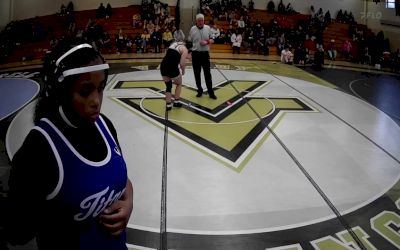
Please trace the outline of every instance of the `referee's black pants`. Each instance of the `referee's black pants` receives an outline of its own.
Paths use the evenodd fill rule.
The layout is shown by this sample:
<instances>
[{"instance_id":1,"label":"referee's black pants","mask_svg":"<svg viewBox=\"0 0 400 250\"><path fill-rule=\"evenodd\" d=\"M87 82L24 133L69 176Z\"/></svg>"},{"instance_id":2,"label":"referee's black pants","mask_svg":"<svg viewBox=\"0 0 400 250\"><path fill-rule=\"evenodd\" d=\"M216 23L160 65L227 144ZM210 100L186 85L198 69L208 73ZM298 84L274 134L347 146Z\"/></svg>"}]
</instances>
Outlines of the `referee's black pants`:
<instances>
[{"instance_id":1,"label":"referee's black pants","mask_svg":"<svg viewBox=\"0 0 400 250\"><path fill-rule=\"evenodd\" d=\"M209 52L207 51L193 51L192 54L192 63L195 79L196 84L198 93L203 93L203 89L201 85L201 68L203 68L204 76L206 83L207 90L209 95L214 95L214 92L212 86L212 79L210 69L210 59Z\"/></svg>"}]
</instances>

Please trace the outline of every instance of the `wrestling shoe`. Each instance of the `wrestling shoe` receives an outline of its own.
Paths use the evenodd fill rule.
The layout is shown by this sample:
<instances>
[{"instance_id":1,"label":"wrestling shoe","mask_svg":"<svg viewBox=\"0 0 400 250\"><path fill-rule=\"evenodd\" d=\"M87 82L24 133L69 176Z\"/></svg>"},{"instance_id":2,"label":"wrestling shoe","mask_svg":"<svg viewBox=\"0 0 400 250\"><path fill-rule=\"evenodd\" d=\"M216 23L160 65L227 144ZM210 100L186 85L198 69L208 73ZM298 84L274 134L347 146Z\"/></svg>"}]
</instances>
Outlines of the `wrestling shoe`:
<instances>
[{"instance_id":1,"label":"wrestling shoe","mask_svg":"<svg viewBox=\"0 0 400 250\"><path fill-rule=\"evenodd\" d=\"M173 105L171 104L173 103L166 103L166 110L169 111L171 110Z\"/></svg>"},{"instance_id":2,"label":"wrestling shoe","mask_svg":"<svg viewBox=\"0 0 400 250\"><path fill-rule=\"evenodd\" d=\"M182 107L182 103L178 100L180 99L176 100L175 100L173 104L173 107L178 107L178 108Z\"/></svg>"}]
</instances>

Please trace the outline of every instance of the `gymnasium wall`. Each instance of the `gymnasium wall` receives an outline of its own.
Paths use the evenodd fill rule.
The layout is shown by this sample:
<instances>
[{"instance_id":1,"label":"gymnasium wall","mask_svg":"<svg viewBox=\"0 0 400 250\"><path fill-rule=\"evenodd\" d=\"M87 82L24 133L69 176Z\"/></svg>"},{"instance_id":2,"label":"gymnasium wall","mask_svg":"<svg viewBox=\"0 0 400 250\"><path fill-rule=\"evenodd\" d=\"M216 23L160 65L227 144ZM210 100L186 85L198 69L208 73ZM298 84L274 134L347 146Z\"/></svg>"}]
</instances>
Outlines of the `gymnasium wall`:
<instances>
[{"instance_id":1,"label":"gymnasium wall","mask_svg":"<svg viewBox=\"0 0 400 250\"><path fill-rule=\"evenodd\" d=\"M10 0L1 0L0 3L0 30L4 29L5 25L6 26L8 22L9 23L11 19L10 14Z\"/></svg>"}]
</instances>

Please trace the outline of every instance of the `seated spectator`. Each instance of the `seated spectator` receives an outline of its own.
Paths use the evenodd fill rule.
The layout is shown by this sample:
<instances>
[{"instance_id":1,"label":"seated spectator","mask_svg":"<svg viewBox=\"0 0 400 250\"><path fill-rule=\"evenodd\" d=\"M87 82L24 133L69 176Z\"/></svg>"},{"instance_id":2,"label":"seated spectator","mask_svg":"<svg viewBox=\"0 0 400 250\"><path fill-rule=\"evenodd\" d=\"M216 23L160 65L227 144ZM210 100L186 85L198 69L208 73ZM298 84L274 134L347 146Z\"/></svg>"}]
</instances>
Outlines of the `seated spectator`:
<instances>
[{"instance_id":1,"label":"seated spectator","mask_svg":"<svg viewBox=\"0 0 400 250\"><path fill-rule=\"evenodd\" d=\"M371 65L371 61L372 63L371 59L372 59L370 54L368 46L365 46L364 50L364 54L362 60L363 65L365 63L369 65Z\"/></svg>"},{"instance_id":2,"label":"seated spectator","mask_svg":"<svg viewBox=\"0 0 400 250\"><path fill-rule=\"evenodd\" d=\"M185 41L185 35L183 31L181 30L183 29L179 29L175 26L173 26L173 31L172 29L174 41L179 42Z\"/></svg>"},{"instance_id":3,"label":"seated spectator","mask_svg":"<svg viewBox=\"0 0 400 250\"><path fill-rule=\"evenodd\" d=\"M211 24L211 34L212 38L214 41L215 43L215 40L219 40L220 33L220 29L216 26L218 25L213 24L212 26Z\"/></svg>"},{"instance_id":4,"label":"seated spectator","mask_svg":"<svg viewBox=\"0 0 400 250\"><path fill-rule=\"evenodd\" d=\"M227 35L226 31L222 28L220 30L220 34L219 38L215 41L213 41L217 44L228 44L227 41Z\"/></svg>"},{"instance_id":5,"label":"seated spectator","mask_svg":"<svg viewBox=\"0 0 400 250\"><path fill-rule=\"evenodd\" d=\"M283 50L285 50L283 49L287 46L286 45L285 33L282 33L278 38L277 42L278 46L277 44L278 50L279 52Z\"/></svg>"},{"instance_id":6,"label":"seated spectator","mask_svg":"<svg viewBox=\"0 0 400 250\"><path fill-rule=\"evenodd\" d=\"M267 43L267 38L266 40L264 29L261 27L260 31L256 33L255 39L256 41L255 46L258 54L269 55L269 47Z\"/></svg>"},{"instance_id":7,"label":"seated spectator","mask_svg":"<svg viewBox=\"0 0 400 250\"><path fill-rule=\"evenodd\" d=\"M307 60L306 55L306 48L300 43L296 48L294 54L294 58L293 62L296 64L305 65Z\"/></svg>"},{"instance_id":8,"label":"seated spectator","mask_svg":"<svg viewBox=\"0 0 400 250\"><path fill-rule=\"evenodd\" d=\"M132 53L133 51L133 46L134 42L131 36L125 36L125 40L127 53Z\"/></svg>"},{"instance_id":9,"label":"seated spectator","mask_svg":"<svg viewBox=\"0 0 400 250\"><path fill-rule=\"evenodd\" d=\"M58 39L53 36L51 37L49 43L50 41L50 50L55 47L58 43Z\"/></svg>"},{"instance_id":10,"label":"seated spectator","mask_svg":"<svg viewBox=\"0 0 400 250\"><path fill-rule=\"evenodd\" d=\"M115 40L117 48L117 54L123 53L122 52L124 48L125 50L125 45L126 45L124 37L122 30L123 29L120 29L118 34L117 35Z\"/></svg>"},{"instance_id":11,"label":"seated spectator","mask_svg":"<svg viewBox=\"0 0 400 250\"><path fill-rule=\"evenodd\" d=\"M314 54L314 59L313 68L318 71L322 69L324 64L324 50L322 46L318 46L317 50Z\"/></svg>"},{"instance_id":12,"label":"seated spectator","mask_svg":"<svg viewBox=\"0 0 400 250\"><path fill-rule=\"evenodd\" d=\"M239 20L237 22L237 28L242 29L244 29L246 26L242 15Z\"/></svg>"},{"instance_id":13,"label":"seated spectator","mask_svg":"<svg viewBox=\"0 0 400 250\"><path fill-rule=\"evenodd\" d=\"M351 58L352 46L352 45L348 39L346 39L342 46L342 52L347 59Z\"/></svg>"},{"instance_id":14,"label":"seated spectator","mask_svg":"<svg viewBox=\"0 0 400 250\"><path fill-rule=\"evenodd\" d=\"M240 54L240 49L242 41L242 36L239 31L239 29L236 29L234 33L231 36L232 52L234 55L237 51L238 54Z\"/></svg>"},{"instance_id":15,"label":"seated spectator","mask_svg":"<svg viewBox=\"0 0 400 250\"><path fill-rule=\"evenodd\" d=\"M380 60L381 67L384 68L392 68L393 64L393 62L390 51L384 51L382 54L382 56Z\"/></svg>"},{"instance_id":16,"label":"seated spectator","mask_svg":"<svg viewBox=\"0 0 400 250\"><path fill-rule=\"evenodd\" d=\"M142 43L141 35L138 34L135 38L134 42L135 44L136 49L136 53L141 53L142 51L142 47L141 49Z\"/></svg>"},{"instance_id":17,"label":"seated spectator","mask_svg":"<svg viewBox=\"0 0 400 250\"><path fill-rule=\"evenodd\" d=\"M336 60L337 53L335 41L333 38L330 42L328 50L328 55L330 60Z\"/></svg>"},{"instance_id":18,"label":"seated spectator","mask_svg":"<svg viewBox=\"0 0 400 250\"><path fill-rule=\"evenodd\" d=\"M108 49L108 53L111 53L112 44L111 43L111 39L107 31L104 31L102 36L100 40L101 48L104 48Z\"/></svg>"},{"instance_id":19,"label":"seated spectator","mask_svg":"<svg viewBox=\"0 0 400 250\"><path fill-rule=\"evenodd\" d=\"M132 27L135 28L140 27L141 25L141 18L139 14L134 14L132 17Z\"/></svg>"},{"instance_id":20,"label":"seated spectator","mask_svg":"<svg viewBox=\"0 0 400 250\"><path fill-rule=\"evenodd\" d=\"M288 46L286 46L281 52L281 62L287 64L293 64L293 54Z\"/></svg>"},{"instance_id":21,"label":"seated spectator","mask_svg":"<svg viewBox=\"0 0 400 250\"><path fill-rule=\"evenodd\" d=\"M168 27L167 27L163 33L162 40L163 38L163 43L165 48L168 48L173 40L173 36L171 31L170 31Z\"/></svg>"},{"instance_id":22,"label":"seated spectator","mask_svg":"<svg viewBox=\"0 0 400 250\"><path fill-rule=\"evenodd\" d=\"M144 53L147 53L147 47L149 43L150 39L150 35L147 29L144 29L142 34L141 35L141 39L142 43L140 47L141 47L141 51Z\"/></svg>"},{"instance_id":23,"label":"seated spectator","mask_svg":"<svg viewBox=\"0 0 400 250\"><path fill-rule=\"evenodd\" d=\"M146 27L144 27L145 30L146 28L149 34L153 33L153 32L155 28L155 26L152 20L151 20L147 23Z\"/></svg>"},{"instance_id":24,"label":"seated spectator","mask_svg":"<svg viewBox=\"0 0 400 250\"><path fill-rule=\"evenodd\" d=\"M167 16L164 21L164 27L170 27L174 26L174 19L175 21L174 17L170 16Z\"/></svg>"},{"instance_id":25,"label":"seated spectator","mask_svg":"<svg viewBox=\"0 0 400 250\"><path fill-rule=\"evenodd\" d=\"M253 30L249 27L248 26L245 30L243 38L244 44L246 47L250 49L250 51L254 51L255 49L255 42L256 42Z\"/></svg>"}]
</instances>

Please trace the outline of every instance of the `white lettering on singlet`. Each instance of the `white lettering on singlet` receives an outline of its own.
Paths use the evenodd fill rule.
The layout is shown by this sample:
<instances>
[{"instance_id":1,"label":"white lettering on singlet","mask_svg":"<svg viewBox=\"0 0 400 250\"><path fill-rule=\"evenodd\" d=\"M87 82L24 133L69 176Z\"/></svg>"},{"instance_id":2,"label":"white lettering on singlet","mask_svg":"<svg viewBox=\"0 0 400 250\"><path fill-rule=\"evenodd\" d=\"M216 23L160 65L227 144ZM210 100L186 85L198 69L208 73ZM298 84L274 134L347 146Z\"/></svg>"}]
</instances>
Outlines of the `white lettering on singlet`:
<instances>
[{"instance_id":1,"label":"white lettering on singlet","mask_svg":"<svg viewBox=\"0 0 400 250\"><path fill-rule=\"evenodd\" d=\"M115 193L115 190L113 190L108 194L108 198L107 196L108 190L109 192L109 187L108 187L103 190L99 192L89 196L83 200L80 204L81 209L85 210L84 211L84 212L76 214L73 218L77 221L81 221L84 220L90 216L94 217L98 216L101 212L115 201L119 199L122 195L124 193L125 189L119 192Z\"/></svg>"}]
</instances>

